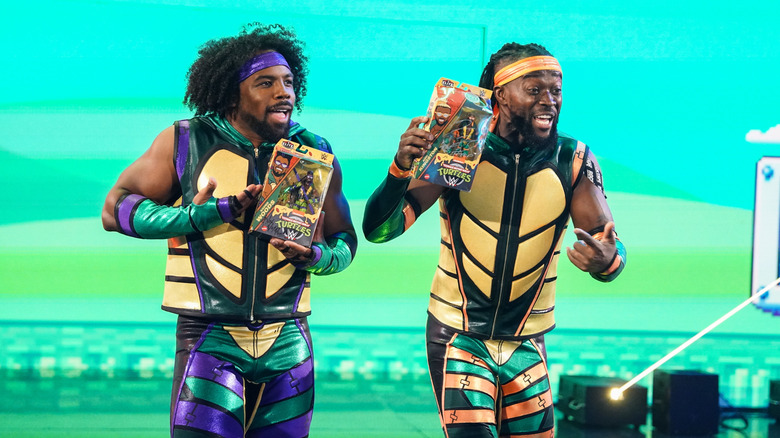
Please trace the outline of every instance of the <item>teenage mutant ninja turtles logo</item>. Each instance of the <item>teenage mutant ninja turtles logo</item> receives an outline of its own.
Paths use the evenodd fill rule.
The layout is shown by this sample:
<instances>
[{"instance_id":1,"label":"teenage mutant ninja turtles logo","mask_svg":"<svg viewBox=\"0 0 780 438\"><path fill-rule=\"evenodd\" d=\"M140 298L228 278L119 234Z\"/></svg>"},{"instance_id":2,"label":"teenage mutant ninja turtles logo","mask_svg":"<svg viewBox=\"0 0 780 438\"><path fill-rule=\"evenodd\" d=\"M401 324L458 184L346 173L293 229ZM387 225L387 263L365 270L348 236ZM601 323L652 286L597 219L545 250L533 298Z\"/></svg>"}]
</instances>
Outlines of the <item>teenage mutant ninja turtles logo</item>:
<instances>
[{"instance_id":1,"label":"teenage mutant ninja turtles logo","mask_svg":"<svg viewBox=\"0 0 780 438\"><path fill-rule=\"evenodd\" d=\"M287 240L294 241L304 237L310 237L312 233L312 228L310 223L306 219L306 218L294 212L280 215L273 223L277 233Z\"/></svg>"},{"instance_id":2,"label":"teenage mutant ninja turtles logo","mask_svg":"<svg viewBox=\"0 0 780 438\"><path fill-rule=\"evenodd\" d=\"M440 168L437 171L442 180L448 185L452 187L455 187L465 182L471 182L471 174L456 169Z\"/></svg>"},{"instance_id":3,"label":"teenage mutant ninja turtles logo","mask_svg":"<svg viewBox=\"0 0 780 438\"><path fill-rule=\"evenodd\" d=\"M272 236L282 238L286 240L295 241L308 238L312 236L313 223L295 212L285 212L277 207L268 219L257 227L262 232Z\"/></svg>"},{"instance_id":4,"label":"teenage mutant ninja turtles logo","mask_svg":"<svg viewBox=\"0 0 780 438\"><path fill-rule=\"evenodd\" d=\"M466 182L466 183L471 182L472 177L470 168L467 164L456 161L441 163L443 164L436 170L439 176L449 187L456 187Z\"/></svg>"},{"instance_id":5,"label":"teenage mutant ninja turtles logo","mask_svg":"<svg viewBox=\"0 0 780 438\"><path fill-rule=\"evenodd\" d=\"M305 236L307 237L311 235L311 229L304 225L299 224L295 222L281 220L277 220L274 224L279 231L284 237L287 240L294 241L299 239Z\"/></svg>"}]
</instances>

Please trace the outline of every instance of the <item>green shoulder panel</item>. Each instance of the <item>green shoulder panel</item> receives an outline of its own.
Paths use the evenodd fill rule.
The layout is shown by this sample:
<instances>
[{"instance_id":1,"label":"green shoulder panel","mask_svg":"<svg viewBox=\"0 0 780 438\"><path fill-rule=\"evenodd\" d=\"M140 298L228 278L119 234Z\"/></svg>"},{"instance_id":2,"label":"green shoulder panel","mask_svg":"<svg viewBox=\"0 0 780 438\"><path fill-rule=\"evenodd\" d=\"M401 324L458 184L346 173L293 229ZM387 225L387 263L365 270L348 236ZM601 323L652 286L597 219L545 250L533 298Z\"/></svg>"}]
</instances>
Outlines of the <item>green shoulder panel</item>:
<instances>
[{"instance_id":1,"label":"green shoulder panel","mask_svg":"<svg viewBox=\"0 0 780 438\"><path fill-rule=\"evenodd\" d=\"M309 131L297 124L291 126L290 135L294 142L297 138L297 142L306 146L310 146L329 153L333 153L330 144L324 138Z\"/></svg>"},{"instance_id":2,"label":"green shoulder panel","mask_svg":"<svg viewBox=\"0 0 780 438\"><path fill-rule=\"evenodd\" d=\"M585 144L568 135L563 133L559 133L558 143L559 147L558 151L557 164L559 169L563 174L566 180L572 181L572 187L574 187L578 178L578 174L581 170L581 163L587 148Z\"/></svg>"}]
</instances>

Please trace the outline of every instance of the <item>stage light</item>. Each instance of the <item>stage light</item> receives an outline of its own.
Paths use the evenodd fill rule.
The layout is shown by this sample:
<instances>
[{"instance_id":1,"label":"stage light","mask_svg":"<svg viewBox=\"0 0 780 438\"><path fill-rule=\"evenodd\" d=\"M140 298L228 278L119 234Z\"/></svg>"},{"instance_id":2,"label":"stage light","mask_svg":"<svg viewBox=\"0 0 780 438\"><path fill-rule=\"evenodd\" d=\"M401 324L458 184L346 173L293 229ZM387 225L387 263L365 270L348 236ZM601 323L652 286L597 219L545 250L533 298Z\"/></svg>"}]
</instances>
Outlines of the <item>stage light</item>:
<instances>
[{"instance_id":1,"label":"stage light","mask_svg":"<svg viewBox=\"0 0 780 438\"><path fill-rule=\"evenodd\" d=\"M740 310L752 302L758 299L765 294L772 288L780 284L780 277L768 285L724 315L704 329L689 339L652 365L624 384L617 390L621 393L630 387L636 384L637 382L656 369L710 331L735 314Z\"/></svg>"},{"instance_id":2,"label":"stage light","mask_svg":"<svg viewBox=\"0 0 780 438\"><path fill-rule=\"evenodd\" d=\"M648 389L638 385L621 392L618 387L626 381L618 378L576 375L561 375L559 382L558 401L557 408L564 414L565 418L573 422L588 425L604 427L612 427L632 425L639 427L647 422L648 404Z\"/></svg>"}]
</instances>

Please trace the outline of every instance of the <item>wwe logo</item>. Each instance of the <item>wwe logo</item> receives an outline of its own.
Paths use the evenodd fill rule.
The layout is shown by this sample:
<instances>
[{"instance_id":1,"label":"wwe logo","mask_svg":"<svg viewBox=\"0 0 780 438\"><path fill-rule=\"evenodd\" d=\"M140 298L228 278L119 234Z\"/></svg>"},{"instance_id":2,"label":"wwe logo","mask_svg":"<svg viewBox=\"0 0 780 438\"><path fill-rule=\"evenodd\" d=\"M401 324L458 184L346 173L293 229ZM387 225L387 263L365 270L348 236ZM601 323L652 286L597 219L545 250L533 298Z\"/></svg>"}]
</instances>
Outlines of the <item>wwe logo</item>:
<instances>
[{"instance_id":1,"label":"wwe logo","mask_svg":"<svg viewBox=\"0 0 780 438\"><path fill-rule=\"evenodd\" d=\"M295 230L285 229L283 232L285 239L288 240L292 241L296 240L302 236L302 233L294 231Z\"/></svg>"},{"instance_id":2,"label":"wwe logo","mask_svg":"<svg viewBox=\"0 0 780 438\"><path fill-rule=\"evenodd\" d=\"M463 179L453 176L447 175L443 175L445 176L442 176L443 180L450 186L453 187L457 186L463 183Z\"/></svg>"}]
</instances>

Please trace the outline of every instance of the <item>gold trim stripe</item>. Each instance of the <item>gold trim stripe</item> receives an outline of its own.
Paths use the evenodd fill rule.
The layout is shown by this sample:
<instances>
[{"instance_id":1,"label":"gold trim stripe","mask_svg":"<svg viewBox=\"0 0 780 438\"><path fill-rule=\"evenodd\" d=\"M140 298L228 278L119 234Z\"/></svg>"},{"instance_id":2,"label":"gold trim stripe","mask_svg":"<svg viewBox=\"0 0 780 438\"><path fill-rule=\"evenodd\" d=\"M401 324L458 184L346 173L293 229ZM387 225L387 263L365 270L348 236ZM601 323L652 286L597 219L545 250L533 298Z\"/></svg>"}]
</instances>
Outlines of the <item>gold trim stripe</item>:
<instances>
[{"instance_id":1,"label":"gold trim stripe","mask_svg":"<svg viewBox=\"0 0 780 438\"><path fill-rule=\"evenodd\" d=\"M445 388L461 390L477 391L495 397L496 391L496 386L490 381L480 377L472 375L460 374L454 374L448 373L445 377Z\"/></svg>"},{"instance_id":2,"label":"gold trim stripe","mask_svg":"<svg viewBox=\"0 0 780 438\"><path fill-rule=\"evenodd\" d=\"M489 369L483 360L472 354L466 351L455 347L451 347L448 352L447 359L454 359L474 364L484 368Z\"/></svg>"},{"instance_id":3,"label":"gold trim stripe","mask_svg":"<svg viewBox=\"0 0 780 438\"><path fill-rule=\"evenodd\" d=\"M495 416L493 411L489 409L476 409L474 410L447 410L443 412L443 417L445 424L479 423L490 424L496 424Z\"/></svg>"},{"instance_id":4,"label":"gold trim stripe","mask_svg":"<svg viewBox=\"0 0 780 438\"><path fill-rule=\"evenodd\" d=\"M463 330L468 332L469 323L467 309L468 303L468 299L465 292L465 288L463 287L462 280L461 268L458 264L456 255L453 248L451 250L457 275L458 286L462 297L461 309L463 325ZM452 224L448 212L444 207L443 200L440 199L440 209L445 215L444 219L447 229L448 236L453 236L452 229Z\"/></svg>"},{"instance_id":5,"label":"gold trim stripe","mask_svg":"<svg viewBox=\"0 0 780 438\"><path fill-rule=\"evenodd\" d=\"M524 434L520 435L514 434L507 435L503 438L554 438L555 434L554 433L554 427L550 429L550 430L538 433L532 434Z\"/></svg>"},{"instance_id":6,"label":"gold trim stripe","mask_svg":"<svg viewBox=\"0 0 780 438\"><path fill-rule=\"evenodd\" d=\"M512 419L526 416L543 410L552 405L552 396L550 390L548 390L543 393L528 400L509 406L505 406L502 410L502 419L506 421Z\"/></svg>"},{"instance_id":7,"label":"gold trim stripe","mask_svg":"<svg viewBox=\"0 0 780 438\"><path fill-rule=\"evenodd\" d=\"M525 371L514 379L506 384L502 385L502 391L505 396L517 393L528 388L535 382L547 375L547 372L543 362L540 362L531 368Z\"/></svg>"}]
</instances>

